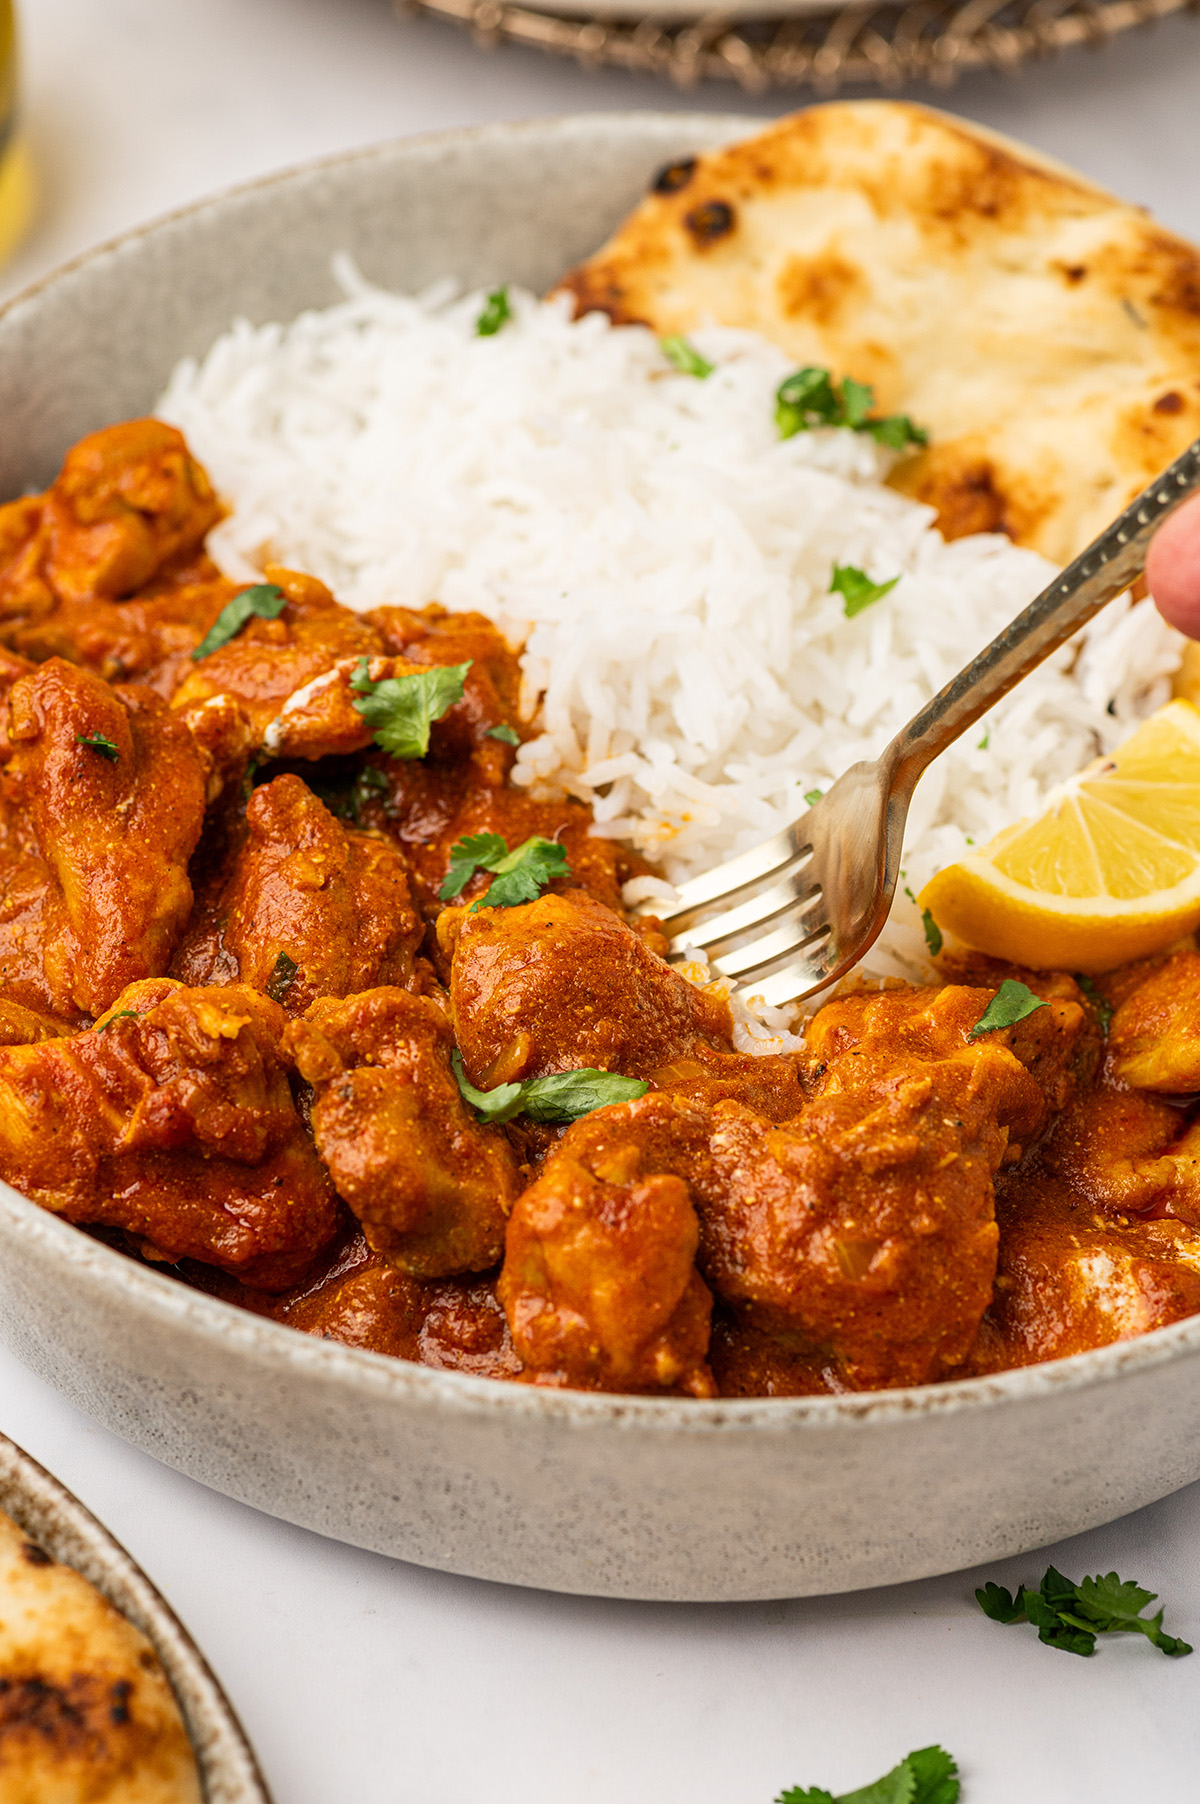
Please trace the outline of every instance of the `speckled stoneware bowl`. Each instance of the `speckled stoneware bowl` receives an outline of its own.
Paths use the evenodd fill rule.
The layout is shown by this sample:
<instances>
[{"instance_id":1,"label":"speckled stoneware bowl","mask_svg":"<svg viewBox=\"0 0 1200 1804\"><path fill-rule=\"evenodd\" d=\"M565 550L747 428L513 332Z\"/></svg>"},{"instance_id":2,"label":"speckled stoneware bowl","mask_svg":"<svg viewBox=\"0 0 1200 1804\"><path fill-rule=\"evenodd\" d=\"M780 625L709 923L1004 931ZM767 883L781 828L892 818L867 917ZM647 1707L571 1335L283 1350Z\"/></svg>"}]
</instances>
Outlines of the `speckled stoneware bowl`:
<instances>
[{"instance_id":1,"label":"speckled stoneware bowl","mask_svg":"<svg viewBox=\"0 0 1200 1804\"><path fill-rule=\"evenodd\" d=\"M0 1435L0 1507L53 1559L78 1571L148 1638L157 1653L173 1689L198 1759L206 1804L272 1804L248 1740L221 1687L185 1628L132 1557L62 1484L7 1437Z\"/></svg>"},{"instance_id":2,"label":"speckled stoneware bowl","mask_svg":"<svg viewBox=\"0 0 1200 1804\"><path fill-rule=\"evenodd\" d=\"M715 1600L813 1594L906 1580L1025 1550L1119 1516L1200 1476L1200 1318L1109 1349L998 1377L871 1396L700 1402L549 1392L415 1366L306 1336L238 1311L119 1256L0 1185L0 1333L26 1363L115 1431L207 1484L291 1521L356 1544L443 1569L535 1586L646 1599ZM541 289L603 239L664 161L755 129L738 117L638 115L577 118L438 135L319 163L193 207L80 260L0 313L0 497L50 481L67 446L86 431L148 409L179 356L203 351L236 314L262 322L334 300L329 258L346 248L375 281L412 288L449 273L472 283L512 279Z\"/></svg>"}]
</instances>

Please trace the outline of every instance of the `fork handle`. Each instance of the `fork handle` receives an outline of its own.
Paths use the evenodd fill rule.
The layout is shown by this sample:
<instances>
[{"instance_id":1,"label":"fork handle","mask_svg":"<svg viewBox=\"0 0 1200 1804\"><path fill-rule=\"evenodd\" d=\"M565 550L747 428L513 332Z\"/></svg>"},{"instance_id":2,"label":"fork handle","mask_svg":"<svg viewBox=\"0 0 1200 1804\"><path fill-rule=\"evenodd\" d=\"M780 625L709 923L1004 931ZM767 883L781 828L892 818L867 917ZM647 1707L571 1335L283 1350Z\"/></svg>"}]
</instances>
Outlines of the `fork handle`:
<instances>
[{"instance_id":1,"label":"fork handle","mask_svg":"<svg viewBox=\"0 0 1200 1804\"><path fill-rule=\"evenodd\" d=\"M1148 543L1161 522L1200 486L1200 438L1161 475L1022 612L963 669L895 737L880 760L890 769L892 790L909 794L930 762L1143 572Z\"/></svg>"}]
</instances>

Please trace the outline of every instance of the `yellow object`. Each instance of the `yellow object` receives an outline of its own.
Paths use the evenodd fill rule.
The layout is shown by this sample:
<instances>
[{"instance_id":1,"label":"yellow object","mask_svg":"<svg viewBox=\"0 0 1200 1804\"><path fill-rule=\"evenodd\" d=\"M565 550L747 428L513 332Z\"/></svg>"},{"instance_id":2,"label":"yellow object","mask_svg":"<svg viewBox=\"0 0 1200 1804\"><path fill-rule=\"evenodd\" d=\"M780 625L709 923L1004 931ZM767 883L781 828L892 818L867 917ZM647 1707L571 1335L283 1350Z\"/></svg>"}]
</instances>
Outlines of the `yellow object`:
<instances>
[{"instance_id":1,"label":"yellow object","mask_svg":"<svg viewBox=\"0 0 1200 1804\"><path fill-rule=\"evenodd\" d=\"M1174 700L1154 714L1111 757L1099 759L1060 789L1043 815L1008 828L987 845L937 874L918 898L939 926L969 946L1032 967L1097 973L1162 949L1200 925L1200 711L1188 701Z\"/></svg>"},{"instance_id":2,"label":"yellow object","mask_svg":"<svg viewBox=\"0 0 1200 1804\"><path fill-rule=\"evenodd\" d=\"M31 217L33 192L28 152L17 131L17 53L15 23L11 0L0 0L0 262L6 258L23 235Z\"/></svg>"}]
</instances>

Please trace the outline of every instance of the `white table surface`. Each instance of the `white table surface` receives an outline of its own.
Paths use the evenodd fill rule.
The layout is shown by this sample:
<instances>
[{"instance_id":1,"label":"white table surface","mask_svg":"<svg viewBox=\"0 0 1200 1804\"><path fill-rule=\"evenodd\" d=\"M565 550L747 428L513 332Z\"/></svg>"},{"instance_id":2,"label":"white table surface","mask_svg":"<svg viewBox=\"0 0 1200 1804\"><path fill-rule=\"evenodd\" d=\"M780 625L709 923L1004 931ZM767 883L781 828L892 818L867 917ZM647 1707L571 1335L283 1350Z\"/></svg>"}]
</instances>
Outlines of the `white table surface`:
<instances>
[{"instance_id":1,"label":"white table surface","mask_svg":"<svg viewBox=\"0 0 1200 1804\"><path fill-rule=\"evenodd\" d=\"M786 1784L865 1785L911 1748L939 1739L962 1763L964 1804L1167 1804L1200 1797L1200 1658L1168 1662L1137 1638L1116 1639L1089 1662L1040 1647L1032 1630L989 1624L970 1598L981 1573L820 1600L737 1606L649 1606L557 1597L428 1573L329 1542L231 1503L124 1446L0 1353L0 1426L58 1474L125 1542L193 1629L238 1706L280 1804L767 1804ZM309 156L396 135L485 120L590 109L726 107L763 117L782 105L713 86L692 95L511 50L486 56L448 26L391 17L384 0L23 0L28 125L43 185L41 217L24 251L0 276L1 296L97 239L213 188ZM1200 21L1180 19L1125 40L1120 49L1042 65L1016 80L982 76L932 99L1045 148L1200 238ZM1047 1555L1071 1576L1114 1567L1163 1594L1168 1628L1200 1643L1200 1485L1053 1550L987 1569L1006 1583L1039 1577Z\"/></svg>"}]
</instances>

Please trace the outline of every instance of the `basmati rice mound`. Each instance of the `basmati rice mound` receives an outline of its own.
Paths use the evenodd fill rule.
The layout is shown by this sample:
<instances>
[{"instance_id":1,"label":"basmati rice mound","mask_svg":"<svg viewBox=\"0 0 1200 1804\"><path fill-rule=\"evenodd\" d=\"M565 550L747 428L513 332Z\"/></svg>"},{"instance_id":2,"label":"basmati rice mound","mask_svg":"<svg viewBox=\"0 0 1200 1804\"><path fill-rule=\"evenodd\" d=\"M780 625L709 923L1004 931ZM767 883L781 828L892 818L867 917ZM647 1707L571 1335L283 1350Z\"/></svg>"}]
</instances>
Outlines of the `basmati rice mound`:
<instances>
[{"instance_id":1,"label":"basmati rice mound","mask_svg":"<svg viewBox=\"0 0 1200 1804\"><path fill-rule=\"evenodd\" d=\"M752 845L795 815L853 761L876 756L896 730L1048 581L1053 567L997 535L943 542L929 510L884 486L892 456L865 435L830 429L779 440L773 394L790 365L759 337L712 326L693 337L715 372L705 380L673 371L652 333L512 291L513 318L491 337L474 332L484 296L457 297L448 283L415 298L374 289L342 258L336 270L347 299L286 326L235 324L202 360L179 364L157 410L184 431L233 511L208 539L214 560L234 580L254 580L269 559L316 573L350 607L441 604L488 614L523 648L524 712L542 731L520 750L513 778L536 792L564 789L592 806L599 832L628 839L678 881ZM1148 603L1116 602L935 763L918 788L909 819L902 893L866 971L919 978L929 970L921 922L911 897L934 872L1018 817L1039 811L1049 792L1166 700L1182 643ZM835 565L853 565L896 587L852 619L829 585ZM784 1026L774 1010L769 1045Z\"/></svg>"}]
</instances>

